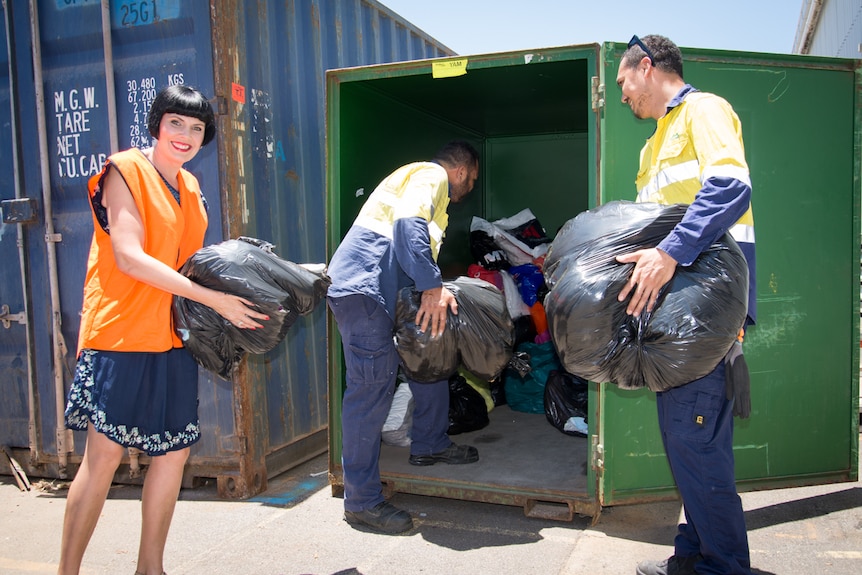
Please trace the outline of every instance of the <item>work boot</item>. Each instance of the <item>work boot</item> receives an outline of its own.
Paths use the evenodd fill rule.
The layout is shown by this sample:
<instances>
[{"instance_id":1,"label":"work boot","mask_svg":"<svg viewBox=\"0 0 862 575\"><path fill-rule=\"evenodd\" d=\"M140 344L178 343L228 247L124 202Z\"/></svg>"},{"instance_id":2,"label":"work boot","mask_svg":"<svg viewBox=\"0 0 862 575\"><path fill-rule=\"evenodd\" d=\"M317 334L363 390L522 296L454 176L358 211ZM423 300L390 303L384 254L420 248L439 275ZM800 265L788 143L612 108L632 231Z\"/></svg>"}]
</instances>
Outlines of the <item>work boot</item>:
<instances>
[{"instance_id":1,"label":"work boot","mask_svg":"<svg viewBox=\"0 0 862 575\"><path fill-rule=\"evenodd\" d=\"M695 555L684 557L675 555L659 562L653 561L645 561L638 564L636 571L636 575L697 575L694 567L696 563L702 560L700 553Z\"/></svg>"},{"instance_id":2,"label":"work boot","mask_svg":"<svg viewBox=\"0 0 862 575\"><path fill-rule=\"evenodd\" d=\"M369 509L355 512L344 510L344 520L352 526L358 528L364 528L386 534L396 534L405 532L413 528L412 517L406 512L385 501Z\"/></svg>"},{"instance_id":3,"label":"work boot","mask_svg":"<svg viewBox=\"0 0 862 575\"><path fill-rule=\"evenodd\" d=\"M459 445L452 443L445 449L436 453L428 455L410 455L409 460L409 464L420 466L428 466L440 462L451 464L466 464L476 462L479 458L478 451L475 447L467 445Z\"/></svg>"}]
</instances>

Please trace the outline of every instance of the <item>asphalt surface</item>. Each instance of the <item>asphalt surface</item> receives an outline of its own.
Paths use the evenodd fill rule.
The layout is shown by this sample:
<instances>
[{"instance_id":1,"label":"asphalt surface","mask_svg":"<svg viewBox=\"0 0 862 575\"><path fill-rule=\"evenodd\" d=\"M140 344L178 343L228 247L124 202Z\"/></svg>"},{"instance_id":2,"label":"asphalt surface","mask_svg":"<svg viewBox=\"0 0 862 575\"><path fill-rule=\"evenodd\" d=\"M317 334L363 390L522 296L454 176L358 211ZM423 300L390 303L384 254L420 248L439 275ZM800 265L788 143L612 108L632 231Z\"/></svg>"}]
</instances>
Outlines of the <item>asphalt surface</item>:
<instances>
[{"instance_id":1,"label":"asphalt surface","mask_svg":"<svg viewBox=\"0 0 862 575\"><path fill-rule=\"evenodd\" d=\"M525 517L522 508L428 497L395 494L393 502L414 514L415 529L399 537L356 531L342 520L342 500L332 496L327 477L327 458L325 454L270 480L267 492L246 501L218 500L215 484L182 491L167 544L165 570L170 575L484 575L519 574L600 575L633 574L639 560L669 556L680 507L676 501L605 508L596 526L585 516L566 523ZM857 575L862 573L862 486L858 482L742 494L753 564L758 573L781 575L814 574ZM0 572L4 575L52 574L56 572L67 485L57 481L32 480L33 490L21 491L12 476L3 474L0 478ZM81 575L134 574L139 532L140 487L114 486L84 560Z\"/></svg>"}]
</instances>

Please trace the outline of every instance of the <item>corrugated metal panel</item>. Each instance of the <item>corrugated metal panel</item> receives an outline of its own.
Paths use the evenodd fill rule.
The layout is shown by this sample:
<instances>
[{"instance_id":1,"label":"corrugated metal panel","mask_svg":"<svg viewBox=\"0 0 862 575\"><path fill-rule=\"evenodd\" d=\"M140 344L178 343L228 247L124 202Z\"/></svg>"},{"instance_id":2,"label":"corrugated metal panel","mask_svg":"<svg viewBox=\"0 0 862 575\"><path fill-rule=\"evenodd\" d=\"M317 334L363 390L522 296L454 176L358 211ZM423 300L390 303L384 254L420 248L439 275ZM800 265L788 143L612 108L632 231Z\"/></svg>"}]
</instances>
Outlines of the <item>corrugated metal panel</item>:
<instances>
[{"instance_id":1,"label":"corrugated metal panel","mask_svg":"<svg viewBox=\"0 0 862 575\"><path fill-rule=\"evenodd\" d=\"M823 56L850 58L862 58L862 3L858 0L804 0L794 46L794 52Z\"/></svg>"},{"instance_id":2,"label":"corrugated metal panel","mask_svg":"<svg viewBox=\"0 0 862 575\"><path fill-rule=\"evenodd\" d=\"M57 426L74 363L81 295L92 227L85 184L111 151L110 133L115 120L120 148L149 146L145 115L157 90L171 83L193 84L214 97L221 136L207 147L187 166L199 179L211 206L207 244L246 234L274 242L281 257L298 262L325 262L324 121L324 71L329 68L449 55L451 51L373 0L306 0L245 2L238 0L199 2L116 0L110 1L110 38L105 43L99 0L33 0L39 42L30 29L31 14L26 3L3 3L18 50L9 50L0 77L0 125L11 126L12 76L22 79L13 87L20 104L20 136L2 141L3 199L14 198L12 147L22 149L21 194L39 200L41 221L23 226L31 284L25 297L15 249L17 225L0 227L0 251L8 267L0 283L0 301L18 313L25 300L32 302L30 321L35 340L28 343L23 326L0 327L0 443L30 451L30 473L52 476L64 474L65 456L57 446L66 434ZM265 489L267 478L326 448L327 404L325 307L296 323L283 344L264 357L251 357L232 383L201 371L199 380L202 439L193 449L187 477L218 477L222 495L244 497ZM50 246L56 249L59 302L51 304ZM46 245L44 216L49 213L59 241ZM33 374L38 402L31 418L27 374ZM44 90L44 131L38 128L41 109L33 104L38 87ZM83 447L84 434L77 434L69 463L74 465ZM62 338L51 333L55 316L60 318ZM38 442L28 441L28 425L38 430ZM34 61L44 80L34 84ZM39 195L43 180L48 191L45 203ZM26 370L28 352L35 366ZM55 368L54 355L64 358ZM58 377L64 390L55 390Z\"/></svg>"},{"instance_id":3,"label":"corrugated metal panel","mask_svg":"<svg viewBox=\"0 0 862 575\"><path fill-rule=\"evenodd\" d=\"M857 0L826 0L814 37L809 53L813 55L854 58L862 57L862 51L859 46L862 42L862 3Z\"/></svg>"},{"instance_id":4,"label":"corrugated metal panel","mask_svg":"<svg viewBox=\"0 0 862 575\"><path fill-rule=\"evenodd\" d=\"M216 67L216 92L227 94L239 86L245 94L245 102L234 96L228 100L228 118L225 124L225 159L238 163L227 186L231 198L226 223L229 236L246 235L263 238L275 244L277 252L288 260L300 262L325 262L324 115L325 69L448 54L446 50L374 2L328 2L291 1L266 3L250 20L248 13L239 16L241 30L233 38L219 30L214 51L229 54L237 43L245 48L232 57L239 61L239 67ZM269 467L282 467L280 460L293 450L289 447L295 438L315 434L316 453L325 449L328 420L326 378L326 311L324 306L293 325L286 343L264 357L249 359L242 394L249 394L247 405L265 406L262 420L253 424L261 429L248 436L266 435L267 446L248 446L269 460Z\"/></svg>"}]
</instances>

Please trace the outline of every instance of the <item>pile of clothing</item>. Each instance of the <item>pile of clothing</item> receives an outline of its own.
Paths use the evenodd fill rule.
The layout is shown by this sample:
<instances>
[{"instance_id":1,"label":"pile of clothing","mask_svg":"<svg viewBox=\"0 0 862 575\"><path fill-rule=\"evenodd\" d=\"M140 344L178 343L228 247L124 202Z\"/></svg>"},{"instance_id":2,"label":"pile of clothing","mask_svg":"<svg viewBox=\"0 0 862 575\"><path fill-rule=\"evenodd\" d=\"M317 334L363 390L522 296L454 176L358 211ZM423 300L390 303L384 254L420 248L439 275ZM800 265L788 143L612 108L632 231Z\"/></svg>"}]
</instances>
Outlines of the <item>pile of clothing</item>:
<instances>
[{"instance_id":1,"label":"pile of clothing","mask_svg":"<svg viewBox=\"0 0 862 575\"><path fill-rule=\"evenodd\" d=\"M498 287L505 295L508 310L516 326L516 343L527 341L540 344L550 341L543 301L547 291L541 268L551 243L544 229L531 210L527 208L511 217L490 222L478 217L472 218L470 234L470 250L475 263L468 266L468 276L482 279Z\"/></svg>"},{"instance_id":2,"label":"pile of clothing","mask_svg":"<svg viewBox=\"0 0 862 575\"><path fill-rule=\"evenodd\" d=\"M530 413L544 414L553 426L567 434L585 436L587 432L587 381L566 372L558 358L548 325L544 303L548 290L542 270L552 242L531 209L527 208L512 216L491 222L475 216L471 222L470 241L471 253L475 262L468 269L468 275L486 280L501 288L505 295L508 309L515 325L515 355L521 361L520 368L512 362L501 378L502 393L497 394L514 410Z\"/></svg>"},{"instance_id":3,"label":"pile of clothing","mask_svg":"<svg viewBox=\"0 0 862 575\"><path fill-rule=\"evenodd\" d=\"M488 424L488 412L498 405L507 404L515 411L544 414L554 427L570 435L586 435L587 381L564 372L554 349L542 301L548 293L541 267L552 242L531 210L525 209L511 217L491 222L474 216L471 224L470 247L474 262L468 268L468 276L444 284L458 299L459 313L456 317L450 313L443 336L432 339L429 334L420 332L414 323L420 295L413 290L402 290L397 307L396 343L406 375L418 382L450 379L450 435L480 429ZM388 424L384 426L384 441L396 445L409 445L410 390L408 385L398 384Z\"/></svg>"}]
</instances>

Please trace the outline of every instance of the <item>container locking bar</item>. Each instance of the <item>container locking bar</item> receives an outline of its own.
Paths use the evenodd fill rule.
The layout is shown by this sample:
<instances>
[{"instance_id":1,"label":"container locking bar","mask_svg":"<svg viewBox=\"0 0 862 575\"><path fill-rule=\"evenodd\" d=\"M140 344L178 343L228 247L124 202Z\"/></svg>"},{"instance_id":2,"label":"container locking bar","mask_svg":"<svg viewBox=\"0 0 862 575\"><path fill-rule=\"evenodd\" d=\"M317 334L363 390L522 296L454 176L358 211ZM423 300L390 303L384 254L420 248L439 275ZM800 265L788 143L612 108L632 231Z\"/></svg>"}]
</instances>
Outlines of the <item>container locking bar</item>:
<instances>
[{"instance_id":1,"label":"container locking bar","mask_svg":"<svg viewBox=\"0 0 862 575\"><path fill-rule=\"evenodd\" d=\"M0 322L2 322L4 328L9 329L13 321L20 324L25 325L27 324L26 314L23 312L12 314L9 311L9 307L7 304L3 304L0 308Z\"/></svg>"}]
</instances>

